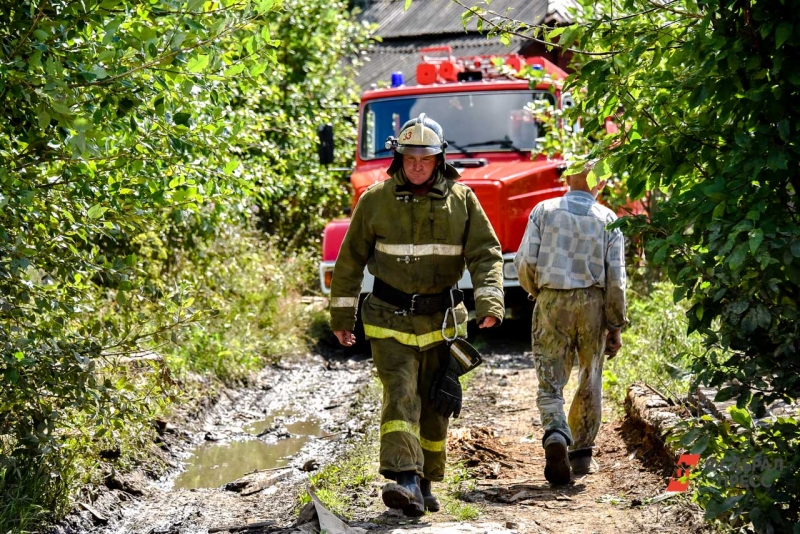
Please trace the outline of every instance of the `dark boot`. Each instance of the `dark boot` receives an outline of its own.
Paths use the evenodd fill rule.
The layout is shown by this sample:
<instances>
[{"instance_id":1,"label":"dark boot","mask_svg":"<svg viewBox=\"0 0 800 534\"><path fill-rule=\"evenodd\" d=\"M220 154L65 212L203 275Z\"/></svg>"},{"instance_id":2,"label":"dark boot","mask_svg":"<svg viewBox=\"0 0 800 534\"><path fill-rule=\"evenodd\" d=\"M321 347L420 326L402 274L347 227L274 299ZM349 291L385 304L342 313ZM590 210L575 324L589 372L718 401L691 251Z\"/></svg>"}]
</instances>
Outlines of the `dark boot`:
<instances>
[{"instance_id":1,"label":"dark boot","mask_svg":"<svg viewBox=\"0 0 800 534\"><path fill-rule=\"evenodd\" d=\"M555 485L561 485L568 484L571 479L571 468L568 456L568 446L566 438L560 432L552 432L544 441L545 456L546 462L544 473L546 480Z\"/></svg>"},{"instance_id":2,"label":"dark boot","mask_svg":"<svg viewBox=\"0 0 800 534\"><path fill-rule=\"evenodd\" d=\"M431 487L431 481L422 477L420 485L421 491L424 501L424 506L426 511L434 512L438 512L440 509L440 505L438 499L432 494Z\"/></svg>"},{"instance_id":3,"label":"dark boot","mask_svg":"<svg viewBox=\"0 0 800 534\"><path fill-rule=\"evenodd\" d=\"M599 470L599 465L597 461L592 458L592 448L582 449L568 452L572 471L575 475L579 475L596 474Z\"/></svg>"},{"instance_id":4,"label":"dark boot","mask_svg":"<svg viewBox=\"0 0 800 534\"><path fill-rule=\"evenodd\" d=\"M420 477L413 471L400 472L396 474L395 482L386 483L382 490L382 498L385 505L390 508L397 509L401 509L406 516L413 517L419 517L424 515L425 507L423 498L420 487Z\"/></svg>"}]
</instances>

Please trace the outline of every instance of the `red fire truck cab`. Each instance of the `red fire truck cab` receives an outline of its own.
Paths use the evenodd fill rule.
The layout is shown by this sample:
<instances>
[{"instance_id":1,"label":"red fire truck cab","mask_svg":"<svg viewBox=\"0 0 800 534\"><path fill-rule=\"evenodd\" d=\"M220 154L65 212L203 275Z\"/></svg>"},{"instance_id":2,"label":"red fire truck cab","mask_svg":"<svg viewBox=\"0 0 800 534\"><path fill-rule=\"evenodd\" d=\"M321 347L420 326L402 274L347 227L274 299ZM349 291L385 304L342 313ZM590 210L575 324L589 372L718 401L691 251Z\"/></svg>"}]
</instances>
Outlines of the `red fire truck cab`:
<instances>
[{"instance_id":1,"label":"red fire truck cab","mask_svg":"<svg viewBox=\"0 0 800 534\"><path fill-rule=\"evenodd\" d=\"M496 57L453 58L448 49L423 50L423 60L417 68L418 85L406 86L393 75L393 87L366 91L362 96L359 109L359 130L354 172L350 178L354 191L352 208L370 184L390 178L386 173L393 155L384 145L387 136L398 136L402 125L423 112L441 125L448 143L446 159L462 173L459 181L474 190L501 243L504 260L503 272L507 309L527 303L527 296L519 286L513 259L520 244L531 209L543 200L563 195L567 189L559 177L560 162L535 154L537 138L544 136L542 123L536 121L527 107L532 101L546 99L558 107L570 105L570 96L560 94L560 83L567 73L541 57L502 56L501 61L516 71L525 63L545 73L541 83L532 89L528 82L502 73ZM324 232L319 270L322 292L329 295L333 268L350 221L341 218L328 224ZM373 276L365 269L362 298L372 290ZM470 295L472 287L469 274L466 270L458 286ZM444 57L432 58L425 53L444 52Z\"/></svg>"}]
</instances>

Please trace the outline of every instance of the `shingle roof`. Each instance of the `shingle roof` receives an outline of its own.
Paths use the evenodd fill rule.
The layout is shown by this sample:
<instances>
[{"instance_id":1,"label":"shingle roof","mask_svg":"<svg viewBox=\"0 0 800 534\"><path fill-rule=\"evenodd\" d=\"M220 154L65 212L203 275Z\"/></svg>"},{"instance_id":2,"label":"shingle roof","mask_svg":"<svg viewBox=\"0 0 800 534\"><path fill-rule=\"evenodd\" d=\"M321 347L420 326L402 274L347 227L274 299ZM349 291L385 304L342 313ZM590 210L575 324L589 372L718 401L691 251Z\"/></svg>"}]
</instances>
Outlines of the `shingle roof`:
<instances>
[{"instance_id":1,"label":"shingle roof","mask_svg":"<svg viewBox=\"0 0 800 534\"><path fill-rule=\"evenodd\" d=\"M391 73L397 71L403 72L406 85L416 84L416 68L421 59L420 48L431 46L448 45L452 47L454 56L467 56L517 53L524 42L522 38L513 38L508 47L496 38L489 40L484 36L473 34L456 36L443 36L438 38L393 40L377 44L368 53L369 61L361 67L356 78L357 82L362 90L368 90L371 85L380 81L389 82Z\"/></svg>"},{"instance_id":2,"label":"shingle roof","mask_svg":"<svg viewBox=\"0 0 800 534\"><path fill-rule=\"evenodd\" d=\"M383 39L448 34L464 34L465 30L460 19L465 8L449 0L414 0L407 12L404 8L405 0L376 0L362 14L361 19L380 24L377 32ZM477 0L466 0L462 3L468 6L479 6L514 19L530 23L547 22L550 4L547 0L493 0L489 6ZM467 27L468 31L477 31L477 20L473 19ZM557 3L571 2L574 0L556 0Z\"/></svg>"},{"instance_id":3,"label":"shingle roof","mask_svg":"<svg viewBox=\"0 0 800 534\"><path fill-rule=\"evenodd\" d=\"M368 7L358 18L379 24L376 34L384 40L374 44L367 54L368 61L359 70L356 81L363 90L380 81L389 81L391 73L397 71L403 72L406 84L416 84L416 67L420 60L419 48L431 46L450 45L455 56L506 54L519 52L527 40L513 36L508 48L497 38L488 39L477 32L477 20L472 20L465 30L460 19L465 9L450 0L413 0L409 10L405 11L405 0L371 0ZM576 0L492 0L488 6L481 0L461 0L466 6L478 6L526 23L564 24L571 21L570 9L580 7Z\"/></svg>"}]
</instances>

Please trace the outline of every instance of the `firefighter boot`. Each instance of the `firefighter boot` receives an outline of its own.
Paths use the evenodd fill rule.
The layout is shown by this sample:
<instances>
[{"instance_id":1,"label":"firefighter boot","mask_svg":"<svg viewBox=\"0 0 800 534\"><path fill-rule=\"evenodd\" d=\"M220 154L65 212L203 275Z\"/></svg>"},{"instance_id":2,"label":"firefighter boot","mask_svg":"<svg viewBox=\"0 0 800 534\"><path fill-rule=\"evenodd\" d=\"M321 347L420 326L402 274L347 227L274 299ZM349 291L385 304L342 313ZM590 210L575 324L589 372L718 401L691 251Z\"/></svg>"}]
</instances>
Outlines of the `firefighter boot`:
<instances>
[{"instance_id":1,"label":"firefighter boot","mask_svg":"<svg viewBox=\"0 0 800 534\"><path fill-rule=\"evenodd\" d=\"M434 512L438 512L440 509L440 505L438 499L432 494L431 485L431 481L423 478L421 480L420 486L424 501L424 506L426 511Z\"/></svg>"},{"instance_id":2,"label":"firefighter boot","mask_svg":"<svg viewBox=\"0 0 800 534\"><path fill-rule=\"evenodd\" d=\"M390 508L402 510L404 515L411 517L419 517L423 515L425 509L423 496L420 487L420 478L414 471L404 471L396 474L395 482L386 483L382 490L382 498L385 505Z\"/></svg>"},{"instance_id":3,"label":"firefighter boot","mask_svg":"<svg viewBox=\"0 0 800 534\"><path fill-rule=\"evenodd\" d=\"M597 461L592 458L592 448L582 449L569 452L569 459L572 472L576 475L582 475L593 474L599 471L599 465Z\"/></svg>"},{"instance_id":4,"label":"firefighter boot","mask_svg":"<svg viewBox=\"0 0 800 534\"><path fill-rule=\"evenodd\" d=\"M562 433L555 431L547 436L543 441L546 463L544 473L546 480L551 483L557 485L561 485L568 484L571 479L570 464L568 456L567 441Z\"/></svg>"}]
</instances>

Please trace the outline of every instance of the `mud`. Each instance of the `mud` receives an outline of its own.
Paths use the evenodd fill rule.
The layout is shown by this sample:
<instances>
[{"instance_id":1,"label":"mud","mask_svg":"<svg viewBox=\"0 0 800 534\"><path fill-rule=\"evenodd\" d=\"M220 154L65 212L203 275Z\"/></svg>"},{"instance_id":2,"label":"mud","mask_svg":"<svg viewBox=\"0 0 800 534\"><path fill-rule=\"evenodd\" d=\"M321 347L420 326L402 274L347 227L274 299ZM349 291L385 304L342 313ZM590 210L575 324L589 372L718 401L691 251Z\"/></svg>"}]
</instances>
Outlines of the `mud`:
<instances>
[{"instance_id":1,"label":"mud","mask_svg":"<svg viewBox=\"0 0 800 534\"><path fill-rule=\"evenodd\" d=\"M212 407L188 419L180 414L162 426L162 459L172 467L158 477L146 476L145 471L112 477L111 488L101 488L91 503L85 502L53 532L156 534L204 533L216 527L269 521L288 526L296 520L298 494L305 489L310 473L338 458L348 442L359 439L365 428L365 423L379 407L361 399L360 392L371 379L370 364L363 356L326 358L309 354L285 359L279 365L265 369L244 389L223 391ZM234 481L244 481L237 489Z\"/></svg>"},{"instance_id":2,"label":"mud","mask_svg":"<svg viewBox=\"0 0 800 534\"><path fill-rule=\"evenodd\" d=\"M358 442L378 417L378 400L362 393L373 379L371 362L363 357L345 358L341 352L328 357L307 355L264 370L249 388L221 393L217 402L195 419L167 424L163 431L165 459L175 466L158 478L148 478L141 473L115 478L114 488L102 492L57 529L61 532L175 534L223 531L227 527L252 525L247 533L290 531L297 518L299 497L314 469L339 460L352 442ZM527 336L528 326L520 321L508 321L501 329L473 337L474 344L484 353L486 362L467 389L461 418L453 421L448 447L451 469L460 463L470 476L459 484L461 502L476 506L480 515L470 521L459 521L451 507L413 521L383 507L380 501L380 478L353 496L349 514L352 526L371 532L485 532L532 533L702 532L702 514L682 497L663 498L671 468L670 459L633 424L610 420L610 409L602 427L596 450L601 472L576 479L568 486L554 488L543 478L542 434L535 403L536 381Z\"/></svg>"}]
</instances>

